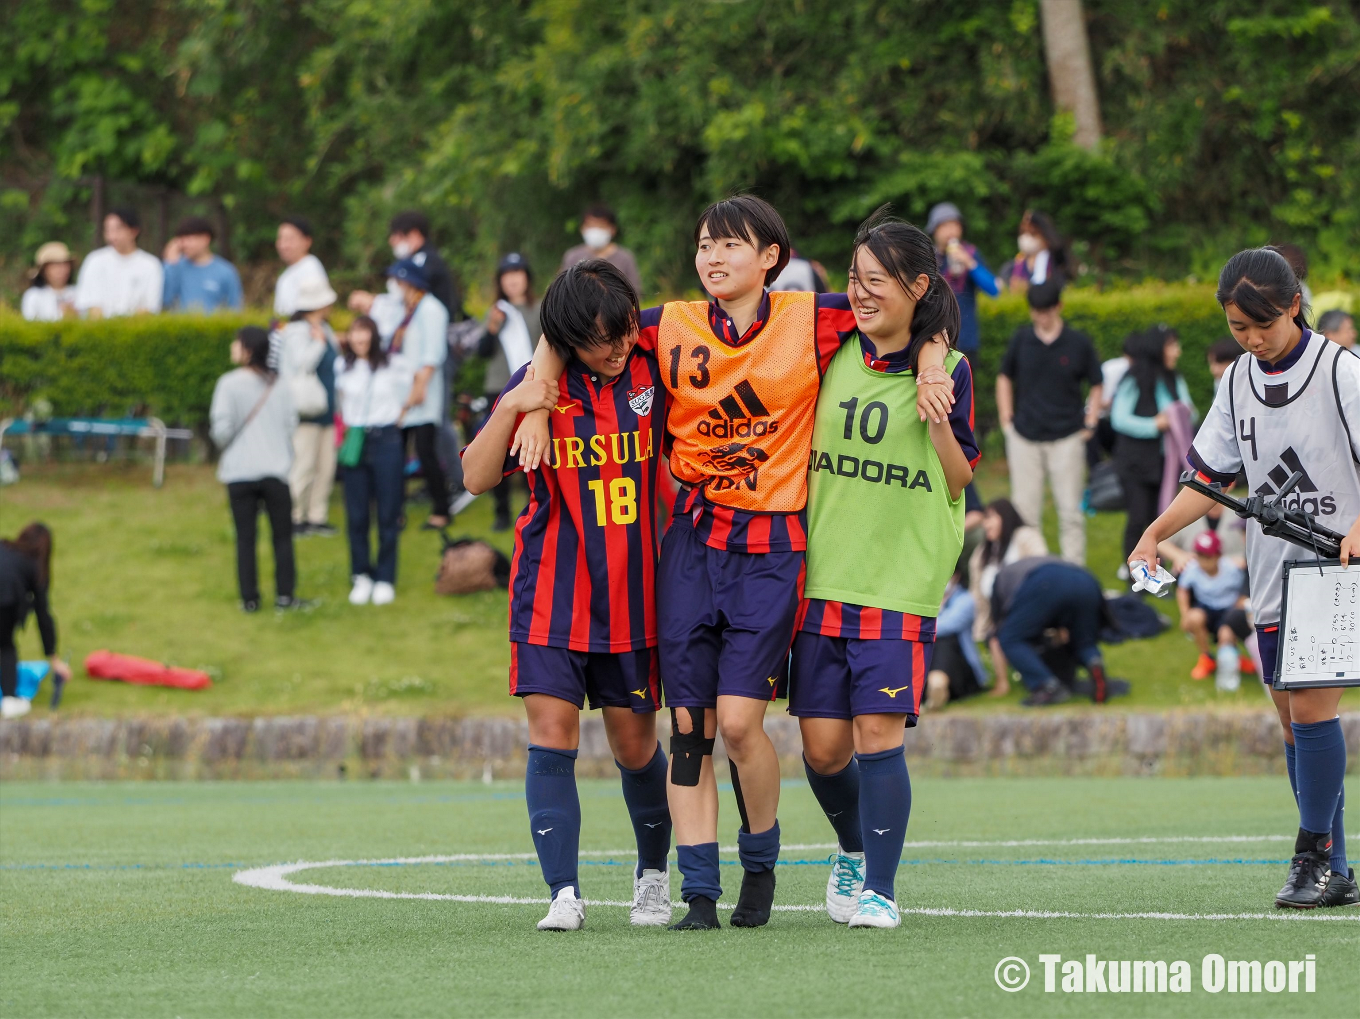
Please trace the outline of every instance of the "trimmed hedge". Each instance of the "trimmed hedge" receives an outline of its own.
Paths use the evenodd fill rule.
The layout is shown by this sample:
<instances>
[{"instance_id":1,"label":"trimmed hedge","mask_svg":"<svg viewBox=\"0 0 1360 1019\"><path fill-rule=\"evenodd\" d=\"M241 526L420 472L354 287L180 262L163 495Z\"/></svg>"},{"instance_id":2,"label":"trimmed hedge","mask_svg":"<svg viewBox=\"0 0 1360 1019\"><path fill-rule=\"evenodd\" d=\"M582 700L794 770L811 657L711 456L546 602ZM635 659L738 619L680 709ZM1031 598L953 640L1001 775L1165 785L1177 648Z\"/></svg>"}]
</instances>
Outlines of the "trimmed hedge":
<instances>
[{"instance_id":1,"label":"trimmed hedge","mask_svg":"<svg viewBox=\"0 0 1360 1019\"><path fill-rule=\"evenodd\" d=\"M54 323L32 323L10 313L0 315L0 416L18 416L34 399L45 398L56 416L93 416L154 415L173 425L196 427L205 423L216 379L231 368L229 350L234 333L243 325L267 325L263 316L211 315L147 315L95 321L72 320Z\"/></svg>"},{"instance_id":2,"label":"trimmed hedge","mask_svg":"<svg viewBox=\"0 0 1360 1019\"><path fill-rule=\"evenodd\" d=\"M204 423L216 378L229 369L228 350L233 333L244 324L266 324L264 311L252 316L159 315L97 321L29 323L12 314L0 314L0 416L21 413L28 402L43 396L58 415L120 415L134 411L153 414L172 424L198 426ZM1212 399L1212 382L1205 356L1208 346L1229 332L1210 285L1155 284L1105 293L1087 289L1070 290L1065 297L1064 314L1069 323L1091 335L1102 358L1119 356L1125 335L1163 322L1177 329L1184 349L1180 366L1202 415ZM974 363L977 425L982 433L996 426L994 377L1012 332L1029 319L1024 296L1008 295L995 299L979 296L978 308L982 347ZM349 317L337 311L332 323L338 328Z\"/></svg>"}]
</instances>

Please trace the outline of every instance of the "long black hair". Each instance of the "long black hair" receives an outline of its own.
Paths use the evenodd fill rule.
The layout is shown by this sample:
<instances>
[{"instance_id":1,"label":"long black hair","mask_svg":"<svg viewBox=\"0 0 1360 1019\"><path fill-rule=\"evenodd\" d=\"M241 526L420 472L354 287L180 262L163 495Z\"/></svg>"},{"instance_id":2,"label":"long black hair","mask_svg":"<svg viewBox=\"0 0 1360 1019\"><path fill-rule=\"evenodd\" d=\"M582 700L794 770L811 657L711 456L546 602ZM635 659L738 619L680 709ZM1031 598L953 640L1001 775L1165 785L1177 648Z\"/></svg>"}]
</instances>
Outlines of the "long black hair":
<instances>
[{"instance_id":1,"label":"long black hair","mask_svg":"<svg viewBox=\"0 0 1360 1019\"><path fill-rule=\"evenodd\" d=\"M986 511L996 513L1002 521L1002 531L997 541L988 541L983 545L981 563L985 566L993 563L1000 564L1008 551L1015 532L1024 524L1023 519L1011 501L1005 498L998 498L987 505Z\"/></svg>"},{"instance_id":2,"label":"long black hair","mask_svg":"<svg viewBox=\"0 0 1360 1019\"><path fill-rule=\"evenodd\" d=\"M240 328L234 337L238 341L249 357L245 366L267 375L272 374L269 365L271 346L270 334L263 328L255 326L248 326Z\"/></svg>"},{"instance_id":3,"label":"long black hair","mask_svg":"<svg viewBox=\"0 0 1360 1019\"><path fill-rule=\"evenodd\" d=\"M1049 255L1049 276L1060 275L1065 282L1070 276L1070 266L1067 246L1053 219L1047 214L1039 210L1029 209L1024 215L1024 220L1044 239Z\"/></svg>"},{"instance_id":4,"label":"long black hair","mask_svg":"<svg viewBox=\"0 0 1360 1019\"><path fill-rule=\"evenodd\" d=\"M1156 388L1159 381L1164 384L1173 400L1178 398L1178 373L1173 369L1167 367L1165 361L1165 349L1169 343L1178 340L1176 332L1167 325L1157 325L1145 331L1132 334L1126 338L1124 349L1130 360L1128 375L1138 385L1139 393L1135 413L1149 418L1157 413Z\"/></svg>"},{"instance_id":5,"label":"long black hair","mask_svg":"<svg viewBox=\"0 0 1360 1019\"><path fill-rule=\"evenodd\" d=\"M954 293L940 272L933 241L919 228L891 216L891 206L883 205L861 225L854 240L850 272L858 277L857 258L861 249L865 247L908 294L913 293L917 278L924 273L929 279L927 289L917 302L912 321L907 357L914 371L922 346L936 334L944 332L951 348L956 344L960 326L960 312Z\"/></svg>"},{"instance_id":6,"label":"long black hair","mask_svg":"<svg viewBox=\"0 0 1360 1019\"><path fill-rule=\"evenodd\" d=\"M1220 274L1216 295L1218 303L1225 308L1228 303L1236 304L1249 319L1261 325L1269 325L1286 313L1296 295L1302 295L1302 279L1295 268L1277 248L1270 246L1239 251L1226 263ZM1292 320L1302 331L1308 328L1306 318L1309 308L1306 298L1301 298L1299 310Z\"/></svg>"},{"instance_id":7,"label":"long black hair","mask_svg":"<svg viewBox=\"0 0 1360 1019\"><path fill-rule=\"evenodd\" d=\"M388 352L384 349L378 326L370 316L362 315L355 318L340 340L340 348L347 367L352 367L358 358L348 339L349 332L357 328L366 329L370 336L369 350L365 358L372 370L376 371L388 363L389 357Z\"/></svg>"}]
</instances>

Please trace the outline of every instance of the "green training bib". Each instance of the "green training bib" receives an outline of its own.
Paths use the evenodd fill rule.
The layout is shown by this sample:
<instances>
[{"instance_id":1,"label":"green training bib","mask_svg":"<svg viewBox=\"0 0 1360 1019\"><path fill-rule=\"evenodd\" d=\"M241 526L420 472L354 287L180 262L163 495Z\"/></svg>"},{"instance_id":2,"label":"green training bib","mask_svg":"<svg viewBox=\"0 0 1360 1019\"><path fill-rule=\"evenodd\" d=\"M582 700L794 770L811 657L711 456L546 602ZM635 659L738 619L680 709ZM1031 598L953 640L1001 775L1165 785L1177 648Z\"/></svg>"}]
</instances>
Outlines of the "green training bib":
<instances>
[{"instance_id":1,"label":"green training bib","mask_svg":"<svg viewBox=\"0 0 1360 1019\"><path fill-rule=\"evenodd\" d=\"M838 350L823 380L818 401L809 466L809 528L805 596L933 617L939 614L942 596L962 550L964 531L964 498L951 501L942 464L916 411L917 391L914 372L890 374L873 371L865 363L858 335ZM951 350L944 365L951 373L963 355Z\"/></svg>"}]
</instances>

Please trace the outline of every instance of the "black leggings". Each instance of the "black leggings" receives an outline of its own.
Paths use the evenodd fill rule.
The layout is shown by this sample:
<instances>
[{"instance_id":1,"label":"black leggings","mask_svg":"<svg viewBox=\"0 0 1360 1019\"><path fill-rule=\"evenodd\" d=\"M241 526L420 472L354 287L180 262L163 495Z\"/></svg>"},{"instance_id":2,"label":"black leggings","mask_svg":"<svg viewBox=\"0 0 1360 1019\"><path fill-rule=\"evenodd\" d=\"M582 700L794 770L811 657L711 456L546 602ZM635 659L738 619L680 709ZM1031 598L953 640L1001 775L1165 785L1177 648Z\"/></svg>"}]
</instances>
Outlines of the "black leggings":
<instances>
[{"instance_id":1,"label":"black leggings","mask_svg":"<svg viewBox=\"0 0 1360 1019\"><path fill-rule=\"evenodd\" d=\"M1116 455L1115 464L1123 492L1127 514L1124 535L1124 556L1128 556L1137 545L1147 527L1156 519L1162 481L1160 470L1154 474L1143 464L1127 462Z\"/></svg>"},{"instance_id":2,"label":"black leggings","mask_svg":"<svg viewBox=\"0 0 1360 1019\"><path fill-rule=\"evenodd\" d=\"M291 497L287 482L278 478L266 478L255 481L234 482L227 485L231 511L235 523L238 582L242 601L258 602L260 598L256 552L258 515L261 503L269 519L275 564L275 587L278 598L292 598L295 590L295 566L292 533Z\"/></svg>"},{"instance_id":3,"label":"black leggings","mask_svg":"<svg viewBox=\"0 0 1360 1019\"><path fill-rule=\"evenodd\" d=\"M0 695L7 697L16 696L18 677L17 671L18 657L15 636L18 624L18 615L17 606L0 606Z\"/></svg>"},{"instance_id":4,"label":"black leggings","mask_svg":"<svg viewBox=\"0 0 1360 1019\"><path fill-rule=\"evenodd\" d=\"M448 517L450 508L448 481L437 452L437 425L430 423L408 427L403 430L403 436L413 436L415 449L431 502L431 516Z\"/></svg>"}]
</instances>

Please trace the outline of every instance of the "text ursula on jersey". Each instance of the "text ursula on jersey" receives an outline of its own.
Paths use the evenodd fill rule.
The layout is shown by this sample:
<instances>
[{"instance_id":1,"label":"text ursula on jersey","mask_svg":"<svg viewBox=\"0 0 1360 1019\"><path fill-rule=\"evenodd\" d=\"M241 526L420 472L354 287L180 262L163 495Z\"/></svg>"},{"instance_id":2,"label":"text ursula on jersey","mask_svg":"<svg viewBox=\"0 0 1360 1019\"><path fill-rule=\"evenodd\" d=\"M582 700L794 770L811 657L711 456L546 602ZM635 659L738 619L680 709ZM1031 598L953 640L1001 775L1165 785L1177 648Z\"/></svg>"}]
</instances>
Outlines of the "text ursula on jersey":
<instances>
[{"instance_id":1,"label":"text ursula on jersey","mask_svg":"<svg viewBox=\"0 0 1360 1019\"><path fill-rule=\"evenodd\" d=\"M866 459L862 460L856 457L842 454L837 456L834 465L830 454L813 449L810 453L808 468L810 472L827 471L846 478L854 478L871 483L890 485L896 482L903 488L910 490L922 488L927 492L933 491L930 480L925 470L919 469L913 474L907 466Z\"/></svg>"},{"instance_id":2,"label":"text ursula on jersey","mask_svg":"<svg viewBox=\"0 0 1360 1019\"><path fill-rule=\"evenodd\" d=\"M598 434L585 438L575 436L553 437L550 458L545 458L545 465L555 470L600 466L608 462L620 465L631 462L641 463L651 459L654 454L652 431L646 430L647 445L644 450L640 444L644 433L640 431Z\"/></svg>"}]
</instances>

